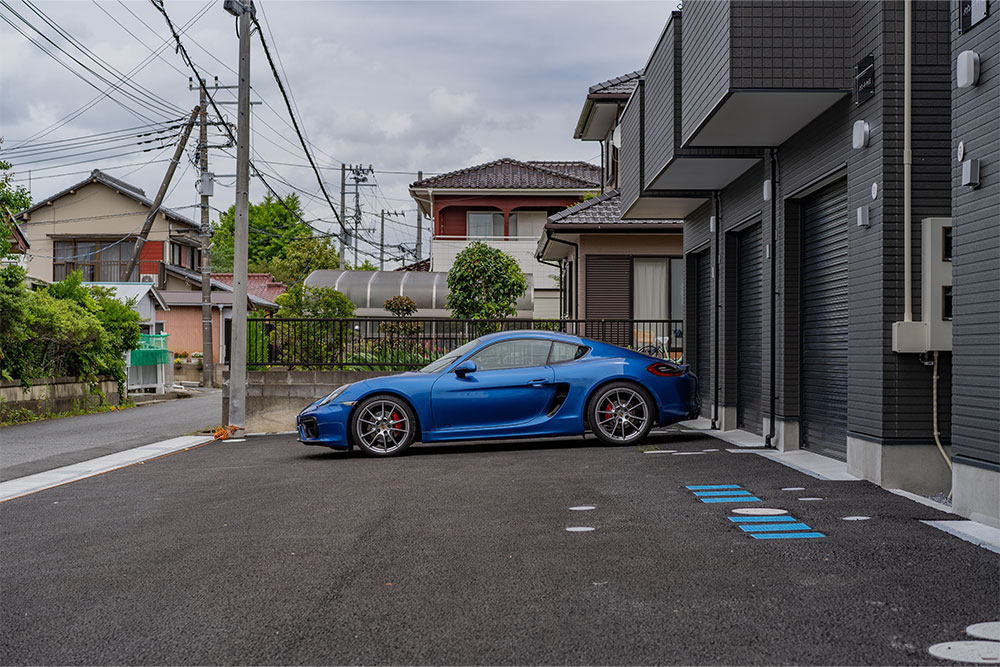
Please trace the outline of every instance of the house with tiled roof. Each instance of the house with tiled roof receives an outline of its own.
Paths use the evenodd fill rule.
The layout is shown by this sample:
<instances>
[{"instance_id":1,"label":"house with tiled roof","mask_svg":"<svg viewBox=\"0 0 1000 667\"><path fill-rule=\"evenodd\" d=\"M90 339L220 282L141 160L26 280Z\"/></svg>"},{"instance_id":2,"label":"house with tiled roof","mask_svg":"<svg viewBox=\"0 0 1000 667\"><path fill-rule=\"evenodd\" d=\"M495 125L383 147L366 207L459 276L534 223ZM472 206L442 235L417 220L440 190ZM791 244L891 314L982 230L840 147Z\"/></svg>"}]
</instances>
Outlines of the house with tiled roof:
<instances>
[{"instance_id":1,"label":"house with tiled roof","mask_svg":"<svg viewBox=\"0 0 1000 667\"><path fill-rule=\"evenodd\" d=\"M513 256L525 273L533 277L535 318L558 318L561 314L557 267L540 262L536 257L537 244L549 216L576 204L600 190L601 167L578 161L522 161L503 157L497 160L422 179L410 185L410 193L426 216L433 220L430 265L431 272L448 272L457 254L475 240L480 240Z\"/></svg>"},{"instance_id":2,"label":"house with tiled roof","mask_svg":"<svg viewBox=\"0 0 1000 667\"><path fill-rule=\"evenodd\" d=\"M601 150L602 184L606 190L616 189L618 185L620 138L616 131L623 111L644 73L643 68L635 71L603 81L590 87L573 134L575 139L600 142Z\"/></svg>"},{"instance_id":3,"label":"house with tiled roof","mask_svg":"<svg viewBox=\"0 0 1000 667\"><path fill-rule=\"evenodd\" d=\"M562 289L562 311L569 319L630 319L640 321L615 342L633 346L658 339L663 344L669 336L669 346L679 352L682 341L683 297L682 221L657 219L621 219L621 195L616 189L549 216L537 244L536 257L541 262L559 264Z\"/></svg>"}]
</instances>

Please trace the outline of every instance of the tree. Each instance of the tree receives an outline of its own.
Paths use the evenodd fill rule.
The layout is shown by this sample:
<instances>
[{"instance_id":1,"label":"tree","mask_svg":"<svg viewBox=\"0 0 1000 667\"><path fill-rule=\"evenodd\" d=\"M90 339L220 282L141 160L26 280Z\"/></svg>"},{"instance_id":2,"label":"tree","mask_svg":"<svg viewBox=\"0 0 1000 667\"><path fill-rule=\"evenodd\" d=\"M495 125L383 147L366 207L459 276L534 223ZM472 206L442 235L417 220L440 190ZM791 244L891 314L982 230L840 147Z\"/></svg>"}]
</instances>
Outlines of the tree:
<instances>
[{"instance_id":1,"label":"tree","mask_svg":"<svg viewBox=\"0 0 1000 667\"><path fill-rule=\"evenodd\" d=\"M371 259L365 258L363 262L360 264L352 266L348 264L347 267L349 270L362 271L377 271L378 267L369 260Z\"/></svg>"},{"instance_id":2,"label":"tree","mask_svg":"<svg viewBox=\"0 0 1000 667\"><path fill-rule=\"evenodd\" d=\"M454 264L448 274L447 282L450 292L445 304L452 312L452 317L459 319L500 319L516 314L516 303L527 291L528 281L515 260L500 250L476 240L457 255Z\"/></svg>"},{"instance_id":3,"label":"tree","mask_svg":"<svg viewBox=\"0 0 1000 667\"><path fill-rule=\"evenodd\" d=\"M309 238L290 241L284 250L284 257L275 257L268 261L251 267L251 272L269 272L279 281L291 286L302 282L312 271L327 269L339 269L339 256L333 240L329 238Z\"/></svg>"},{"instance_id":4,"label":"tree","mask_svg":"<svg viewBox=\"0 0 1000 667\"><path fill-rule=\"evenodd\" d=\"M302 212L299 198L293 192L280 201L268 194L260 204L250 204L248 213L249 225L248 262L250 266L260 266L273 260L285 257L287 248L295 239L312 237L312 229L301 221ZM235 209L232 205L213 226L211 258L213 271L222 273L233 272L234 255Z\"/></svg>"},{"instance_id":5,"label":"tree","mask_svg":"<svg viewBox=\"0 0 1000 667\"><path fill-rule=\"evenodd\" d=\"M0 160L0 206L4 207L13 214L31 207L31 195L24 186L12 186L11 182L14 174L10 170L14 167L8 162ZM5 218L4 211L0 211L0 218ZM4 240L6 240L6 229L4 229ZM0 146L2 146L2 138L0 138Z\"/></svg>"},{"instance_id":6,"label":"tree","mask_svg":"<svg viewBox=\"0 0 1000 667\"><path fill-rule=\"evenodd\" d=\"M280 307L275 317L282 318L349 318L354 316L356 306L343 294L335 289L328 287L315 287L296 284L284 293L276 297L276 302Z\"/></svg>"}]
</instances>

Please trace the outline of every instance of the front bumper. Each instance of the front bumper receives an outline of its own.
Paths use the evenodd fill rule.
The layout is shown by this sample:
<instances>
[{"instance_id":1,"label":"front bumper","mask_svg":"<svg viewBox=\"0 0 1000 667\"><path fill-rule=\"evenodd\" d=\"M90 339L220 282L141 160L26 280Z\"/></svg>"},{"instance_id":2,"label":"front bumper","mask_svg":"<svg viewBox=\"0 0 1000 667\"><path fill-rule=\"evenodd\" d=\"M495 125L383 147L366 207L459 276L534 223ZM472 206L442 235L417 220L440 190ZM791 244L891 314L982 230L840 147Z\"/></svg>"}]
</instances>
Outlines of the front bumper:
<instances>
[{"instance_id":1,"label":"front bumper","mask_svg":"<svg viewBox=\"0 0 1000 667\"><path fill-rule=\"evenodd\" d=\"M348 406L334 402L320 408L308 408L298 415L296 419L296 429L298 433L298 439L302 444L324 446L339 449L350 449L350 443L347 436L350 411Z\"/></svg>"}]
</instances>

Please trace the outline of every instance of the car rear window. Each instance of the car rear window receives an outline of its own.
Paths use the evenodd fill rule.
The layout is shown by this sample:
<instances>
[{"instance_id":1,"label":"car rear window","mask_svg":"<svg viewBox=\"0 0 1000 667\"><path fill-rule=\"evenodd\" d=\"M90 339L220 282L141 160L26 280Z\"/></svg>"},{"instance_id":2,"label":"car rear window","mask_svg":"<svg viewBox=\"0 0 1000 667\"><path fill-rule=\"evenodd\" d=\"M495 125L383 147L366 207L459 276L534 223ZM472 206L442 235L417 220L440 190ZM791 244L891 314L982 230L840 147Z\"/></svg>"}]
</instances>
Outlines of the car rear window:
<instances>
[{"instance_id":1,"label":"car rear window","mask_svg":"<svg viewBox=\"0 0 1000 667\"><path fill-rule=\"evenodd\" d=\"M578 359L585 355L588 350L587 347L570 343L554 342L551 349L548 364L564 363Z\"/></svg>"}]
</instances>

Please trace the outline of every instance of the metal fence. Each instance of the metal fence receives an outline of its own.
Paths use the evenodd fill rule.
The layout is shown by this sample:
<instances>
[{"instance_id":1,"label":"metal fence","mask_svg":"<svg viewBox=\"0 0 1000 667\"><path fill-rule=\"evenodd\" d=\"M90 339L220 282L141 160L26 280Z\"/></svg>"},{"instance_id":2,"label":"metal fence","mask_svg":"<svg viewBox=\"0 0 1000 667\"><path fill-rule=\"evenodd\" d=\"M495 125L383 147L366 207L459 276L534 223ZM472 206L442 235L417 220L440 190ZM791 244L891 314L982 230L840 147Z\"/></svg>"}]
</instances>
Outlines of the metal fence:
<instances>
[{"instance_id":1,"label":"metal fence","mask_svg":"<svg viewBox=\"0 0 1000 667\"><path fill-rule=\"evenodd\" d=\"M247 361L248 369L289 368L340 370L402 370L420 368L460 345L486 334L500 331L521 330L557 331L644 351L657 356L680 360L683 341L683 323L678 320L642 320L620 319L596 320L543 320L521 319L483 320L400 318L306 319L248 318Z\"/></svg>"}]
</instances>

